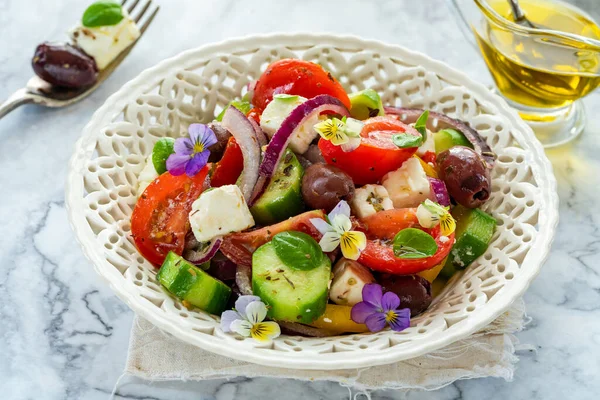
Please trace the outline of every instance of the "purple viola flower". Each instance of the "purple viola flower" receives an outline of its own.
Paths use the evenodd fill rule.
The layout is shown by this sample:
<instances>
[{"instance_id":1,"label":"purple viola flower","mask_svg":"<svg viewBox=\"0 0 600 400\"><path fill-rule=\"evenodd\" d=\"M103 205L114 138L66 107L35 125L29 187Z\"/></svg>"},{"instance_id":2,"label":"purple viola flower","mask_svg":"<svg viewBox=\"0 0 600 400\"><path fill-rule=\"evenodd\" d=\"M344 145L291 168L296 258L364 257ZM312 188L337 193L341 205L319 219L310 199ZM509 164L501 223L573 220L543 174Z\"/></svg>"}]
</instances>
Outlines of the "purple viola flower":
<instances>
[{"instance_id":1,"label":"purple viola flower","mask_svg":"<svg viewBox=\"0 0 600 400\"><path fill-rule=\"evenodd\" d=\"M209 147L218 142L213 131L207 126L203 124L191 124L188 129L189 137L175 139L174 147L175 153L171 154L168 158L166 162L167 169L172 175L177 176L186 173L189 177L193 177L207 164L210 153Z\"/></svg>"},{"instance_id":2,"label":"purple viola flower","mask_svg":"<svg viewBox=\"0 0 600 400\"><path fill-rule=\"evenodd\" d=\"M365 324L371 332L377 332L382 330L388 323L393 331L402 331L410 326L410 309L406 308L398 309L400 305L400 299L395 293L391 292L382 293L382 287L378 284L368 284L363 287L362 294L363 301L354 305L351 311L351 318L355 323Z\"/></svg>"}]
</instances>

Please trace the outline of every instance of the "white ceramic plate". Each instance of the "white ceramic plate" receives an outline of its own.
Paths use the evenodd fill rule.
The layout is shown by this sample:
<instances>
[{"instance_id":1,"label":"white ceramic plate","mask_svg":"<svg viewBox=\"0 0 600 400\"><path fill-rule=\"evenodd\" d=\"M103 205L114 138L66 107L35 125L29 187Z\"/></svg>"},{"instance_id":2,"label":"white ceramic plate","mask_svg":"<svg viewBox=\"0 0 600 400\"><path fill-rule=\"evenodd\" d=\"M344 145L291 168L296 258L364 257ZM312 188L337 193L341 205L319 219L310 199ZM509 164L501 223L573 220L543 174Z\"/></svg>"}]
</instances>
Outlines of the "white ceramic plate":
<instances>
[{"instance_id":1,"label":"white ceramic plate","mask_svg":"<svg viewBox=\"0 0 600 400\"><path fill-rule=\"evenodd\" d=\"M71 161L66 192L70 221L85 254L116 294L139 315L182 340L221 355L270 366L315 369L357 368L384 364L414 357L435 350L467 336L489 324L523 294L547 257L558 220L556 186L550 163L532 132L501 99L463 74L426 56L401 47L352 37L305 34L274 34L232 40L187 51L143 72L106 101L85 128ZM400 333L391 331L324 338L282 336L267 346L221 332L217 317L198 311L189 311L160 287L155 278L156 269L137 252L130 235L130 216L136 201L137 176L155 141L164 136L178 137L185 134L190 123L207 122L232 99L243 93L248 82L257 78L269 62L285 57L296 57L317 62L339 79L349 92L369 87L382 93L383 103L431 109L463 119L482 134L499 157L492 175L493 194L483 208L498 220L498 228L486 253L463 273L455 277L427 311L413 320L410 328Z\"/></svg>"}]
</instances>

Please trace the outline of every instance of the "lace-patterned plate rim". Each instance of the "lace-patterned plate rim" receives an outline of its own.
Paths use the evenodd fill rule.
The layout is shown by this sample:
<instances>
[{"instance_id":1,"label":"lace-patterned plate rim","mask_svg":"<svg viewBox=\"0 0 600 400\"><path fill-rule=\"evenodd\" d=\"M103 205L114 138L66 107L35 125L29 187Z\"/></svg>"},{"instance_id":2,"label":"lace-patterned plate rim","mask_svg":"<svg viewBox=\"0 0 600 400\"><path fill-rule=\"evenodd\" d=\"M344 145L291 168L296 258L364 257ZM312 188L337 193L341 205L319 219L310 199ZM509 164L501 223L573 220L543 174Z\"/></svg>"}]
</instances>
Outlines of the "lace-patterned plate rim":
<instances>
[{"instance_id":1,"label":"lace-patterned plate rim","mask_svg":"<svg viewBox=\"0 0 600 400\"><path fill-rule=\"evenodd\" d=\"M143 72L110 97L94 115L77 143L70 163L66 189L66 203L71 225L86 257L90 260L98 273L131 309L161 329L185 341L221 355L269 366L317 369L359 368L390 363L411 358L433 351L478 331L496 318L523 294L537 274L548 255L558 220L558 198L556 192L556 182L549 162L533 133L507 105L501 98L491 93L485 86L471 81L466 75L424 55L398 46L351 36L340 36L328 34L301 34L259 35L230 40L190 50L166 60ZM477 308L464 319L441 331L422 338L416 336L404 343L378 349L371 347L359 350L316 353L301 351L278 351L251 346L246 341L224 340L223 335L218 336L193 330L190 326L176 324L178 320L134 291L121 272L108 263L100 244L86 220L83 179L87 163L92 158L100 131L141 95L156 87L165 77L214 57L266 47L285 47L306 49L322 45L357 53L364 49L384 57L390 57L412 66L420 66L453 85L467 90L486 113L501 115L508 123L508 131L521 146L525 145L533 176L540 190L538 232L532 245L522 263L518 277L502 288L502 296L494 296L481 307ZM332 341L343 341L345 337L338 337ZM365 334L351 337L370 337ZM293 339L285 336L279 340ZM308 342L319 340L303 339Z\"/></svg>"}]
</instances>

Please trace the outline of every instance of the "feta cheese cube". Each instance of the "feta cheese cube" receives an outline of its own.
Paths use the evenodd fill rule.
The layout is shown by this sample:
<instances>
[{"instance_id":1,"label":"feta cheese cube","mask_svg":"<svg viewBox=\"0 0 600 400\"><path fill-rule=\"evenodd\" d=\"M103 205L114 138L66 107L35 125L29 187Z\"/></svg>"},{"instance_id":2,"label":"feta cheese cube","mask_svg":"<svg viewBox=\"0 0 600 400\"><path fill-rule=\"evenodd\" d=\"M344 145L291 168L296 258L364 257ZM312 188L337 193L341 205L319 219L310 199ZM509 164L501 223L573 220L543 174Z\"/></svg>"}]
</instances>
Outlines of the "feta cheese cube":
<instances>
[{"instance_id":1,"label":"feta cheese cube","mask_svg":"<svg viewBox=\"0 0 600 400\"><path fill-rule=\"evenodd\" d=\"M393 209L394 207L392 202L385 187L381 185L375 185L369 184L355 190L355 193L350 203L353 214L360 218L365 218L376 213L376 212L380 211Z\"/></svg>"},{"instance_id":2,"label":"feta cheese cube","mask_svg":"<svg viewBox=\"0 0 600 400\"><path fill-rule=\"evenodd\" d=\"M95 59L98 69L103 69L114 60L117 56L140 36L140 31L125 9L123 9L124 18L117 24L109 26L87 27L79 25L69 31L73 44L80 48L87 54Z\"/></svg>"},{"instance_id":3,"label":"feta cheese cube","mask_svg":"<svg viewBox=\"0 0 600 400\"><path fill-rule=\"evenodd\" d=\"M333 270L333 278L330 290L330 299L333 303L341 305L347 305L351 306L362 301L362 290L365 284L376 282L369 269L357 262L349 259L341 258L336 264Z\"/></svg>"},{"instance_id":4,"label":"feta cheese cube","mask_svg":"<svg viewBox=\"0 0 600 400\"><path fill-rule=\"evenodd\" d=\"M193 234L199 242L207 242L218 236L222 236L234 232L241 231L250 227L254 226L255 222L240 190L236 185L226 185L204 192L192 205L192 209L189 215L189 219Z\"/></svg>"},{"instance_id":5,"label":"feta cheese cube","mask_svg":"<svg viewBox=\"0 0 600 400\"><path fill-rule=\"evenodd\" d=\"M430 196L430 183L424 170L417 158L412 157L405 161L398 170L387 173L382 179L382 185L386 188L395 208L417 207L421 203Z\"/></svg>"},{"instance_id":6,"label":"feta cheese cube","mask_svg":"<svg viewBox=\"0 0 600 400\"><path fill-rule=\"evenodd\" d=\"M276 95L270 103L265 108L261 116L260 125L266 135L270 138L274 135L281 126L282 123L296 107L308 100L301 96ZM296 129L288 146L297 154L302 154L306 152L310 144L318 134L312 127L319 122L319 116L315 115L308 120Z\"/></svg>"},{"instance_id":7,"label":"feta cheese cube","mask_svg":"<svg viewBox=\"0 0 600 400\"><path fill-rule=\"evenodd\" d=\"M138 198L143 193L150 183L156 179L159 175L155 169L152 160L152 154L145 160L145 165L138 177L138 189L137 194Z\"/></svg>"}]
</instances>

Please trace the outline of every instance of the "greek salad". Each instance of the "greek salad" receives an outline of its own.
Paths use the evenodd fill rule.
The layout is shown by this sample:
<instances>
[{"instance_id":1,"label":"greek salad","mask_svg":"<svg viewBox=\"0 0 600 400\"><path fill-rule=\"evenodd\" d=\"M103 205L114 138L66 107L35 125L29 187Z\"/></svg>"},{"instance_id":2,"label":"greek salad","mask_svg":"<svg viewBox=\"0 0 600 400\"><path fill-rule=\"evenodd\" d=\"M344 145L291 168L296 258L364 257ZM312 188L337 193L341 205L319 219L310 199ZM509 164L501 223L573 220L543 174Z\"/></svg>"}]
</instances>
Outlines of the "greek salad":
<instances>
[{"instance_id":1,"label":"greek salad","mask_svg":"<svg viewBox=\"0 0 600 400\"><path fill-rule=\"evenodd\" d=\"M282 332L310 336L325 336L390 329L400 331L410 326L410 319L428 309L435 290L457 271L465 268L486 251L496 225L495 219L479 208L491 195L490 173L496 157L481 136L465 123L436 112L412 108L384 107L378 93L371 88L348 94L332 75L317 64L292 58L270 64L244 97L234 100L208 124L191 123L186 137L158 139L139 177L139 197L131 218L131 234L140 253L158 268L157 281L186 307L221 315L222 330L268 342Z\"/></svg>"}]
</instances>

